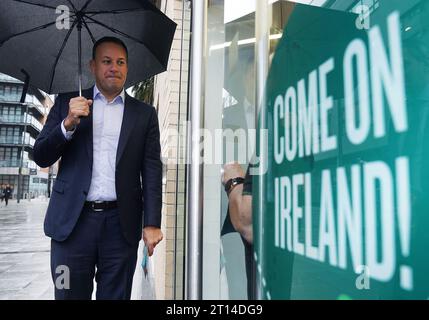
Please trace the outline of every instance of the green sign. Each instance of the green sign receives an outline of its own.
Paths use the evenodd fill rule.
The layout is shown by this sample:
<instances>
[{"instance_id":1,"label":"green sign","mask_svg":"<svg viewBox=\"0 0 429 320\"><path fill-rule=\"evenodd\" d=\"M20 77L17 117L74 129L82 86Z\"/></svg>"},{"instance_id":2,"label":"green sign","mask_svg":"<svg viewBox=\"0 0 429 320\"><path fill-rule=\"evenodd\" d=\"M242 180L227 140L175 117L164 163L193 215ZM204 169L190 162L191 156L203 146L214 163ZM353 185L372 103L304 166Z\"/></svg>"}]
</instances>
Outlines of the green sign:
<instances>
[{"instance_id":1,"label":"green sign","mask_svg":"<svg viewBox=\"0 0 429 320\"><path fill-rule=\"evenodd\" d=\"M254 177L254 228L255 256L260 286L264 299L429 299L429 259L426 252L429 245L429 72L429 34L424 23L429 17L429 7L423 0L418 6L418 11L393 6L398 1L381 1L366 30L356 14L301 5L295 5L274 55L267 82L262 128L268 128L267 173Z\"/></svg>"}]
</instances>

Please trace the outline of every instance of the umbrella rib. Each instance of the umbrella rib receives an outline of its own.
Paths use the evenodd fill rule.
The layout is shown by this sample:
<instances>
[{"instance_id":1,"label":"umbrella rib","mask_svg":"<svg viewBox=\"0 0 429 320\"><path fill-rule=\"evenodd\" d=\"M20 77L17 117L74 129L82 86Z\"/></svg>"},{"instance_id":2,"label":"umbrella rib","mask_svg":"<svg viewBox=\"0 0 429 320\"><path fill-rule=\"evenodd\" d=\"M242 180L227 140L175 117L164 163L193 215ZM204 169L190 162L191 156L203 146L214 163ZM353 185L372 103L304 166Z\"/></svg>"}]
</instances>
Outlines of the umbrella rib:
<instances>
[{"instance_id":1,"label":"umbrella rib","mask_svg":"<svg viewBox=\"0 0 429 320\"><path fill-rule=\"evenodd\" d=\"M93 0L87 0L87 1L81 9L80 11L84 12L85 10L92 1Z\"/></svg>"},{"instance_id":2,"label":"umbrella rib","mask_svg":"<svg viewBox=\"0 0 429 320\"><path fill-rule=\"evenodd\" d=\"M75 20L69 30L66 36L63 41L61 48L57 56L54 64L51 71L52 76L51 79L49 88L49 92L51 92L54 78L55 78L55 75L56 69L59 59L61 56L64 50L64 49L69 37L70 37L71 33L75 27L77 23L77 20Z\"/></svg>"},{"instance_id":3,"label":"umbrella rib","mask_svg":"<svg viewBox=\"0 0 429 320\"><path fill-rule=\"evenodd\" d=\"M67 0L67 1L72 7L75 12L77 12L77 10L73 3L72 4L71 0Z\"/></svg>"},{"instance_id":4,"label":"umbrella rib","mask_svg":"<svg viewBox=\"0 0 429 320\"><path fill-rule=\"evenodd\" d=\"M156 57L156 56L152 51L144 42L139 39L129 35L115 28L109 26L99 21L94 19L91 17L85 15L85 17L93 21L93 22L102 26L117 34L121 35L126 38L130 39L136 42L145 46L147 50L151 52L154 57Z\"/></svg>"},{"instance_id":5,"label":"umbrella rib","mask_svg":"<svg viewBox=\"0 0 429 320\"><path fill-rule=\"evenodd\" d=\"M28 4L36 6L38 6L51 9L55 10L58 8L42 4L29 2L30 1L20 0L13 0L13 1L21 3Z\"/></svg>"},{"instance_id":6,"label":"umbrella rib","mask_svg":"<svg viewBox=\"0 0 429 320\"><path fill-rule=\"evenodd\" d=\"M56 21L50 23L48 23L44 25L38 26L31 29L27 30L14 34L10 36L4 40L0 41L0 46L11 39L15 38L15 37L29 33L43 29L48 27L54 24L56 24ZM73 18L75 16L73 15L69 18Z\"/></svg>"},{"instance_id":7,"label":"umbrella rib","mask_svg":"<svg viewBox=\"0 0 429 320\"><path fill-rule=\"evenodd\" d=\"M134 9L120 9L108 11L101 11L103 10L97 11L86 11L85 14L90 14L94 15L103 14L120 14L129 12L144 11L148 11L148 9L146 8L136 8Z\"/></svg>"},{"instance_id":8,"label":"umbrella rib","mask_svg":"<svg viewBox=\"0 0 429 320\"><path fill-rule=\"evenodd\" d=\"M96 41L96 40L88 26L86 21L84 20L86 19L82 19L84 26L90 36L93 43L93 45Z\"/></svg>"},{"instance_id":9,"label":"umbrella rib","mask_svg":"<svg viewBox=\"0 0 429 320\"><path fill-rule=\"evenodd\" d=\"M104 10L92 11L88 11L84 13L87 14L108 14L112 13L113 14L117 14L124 13L132 11L151 11L155 13L160 13L158 12L158 8L151 3L149 2L142 2L140 7L132 9L128 8L112 10L108 10L102 11Z\"/></svg>"},{"instance_id":10,"label":"umbrella rib","mask_svg":"<svg viewBox=\"0 0 429 320\"><path fill-rule=\"evenodd\" d=\"M0 46L11 39L21 35L29 33L43 29L55 24L57 22L55 21L44 25L38 26L31 29L14 34L5 39L0 42Z\"/></svg>"}]
</instances>

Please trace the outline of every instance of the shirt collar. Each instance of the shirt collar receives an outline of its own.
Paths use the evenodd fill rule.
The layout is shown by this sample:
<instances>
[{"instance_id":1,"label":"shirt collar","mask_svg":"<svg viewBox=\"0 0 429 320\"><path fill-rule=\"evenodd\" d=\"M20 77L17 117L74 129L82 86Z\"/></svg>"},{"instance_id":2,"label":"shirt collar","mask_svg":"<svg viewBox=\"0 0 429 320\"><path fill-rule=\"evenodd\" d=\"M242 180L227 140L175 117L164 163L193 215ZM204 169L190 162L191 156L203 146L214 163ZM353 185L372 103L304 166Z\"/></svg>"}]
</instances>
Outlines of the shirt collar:
<instances>
[{"instance_id":1,"label":"shirt collar","mask_svg":"<svg viewBox=\"0 0 429 320\"><path fill-rule=\"evenodd\" d=\"M99 90L96 84L94 86L93 96L93 100L95 100L98 98L103 98L107 103L107 99L104 96ZM124 88L123 88L120 94L113 99L110 103L116 102L116 100L120 99L119 103L124 103L125 99L125 92Z\"/></svg>"}]
</instances>

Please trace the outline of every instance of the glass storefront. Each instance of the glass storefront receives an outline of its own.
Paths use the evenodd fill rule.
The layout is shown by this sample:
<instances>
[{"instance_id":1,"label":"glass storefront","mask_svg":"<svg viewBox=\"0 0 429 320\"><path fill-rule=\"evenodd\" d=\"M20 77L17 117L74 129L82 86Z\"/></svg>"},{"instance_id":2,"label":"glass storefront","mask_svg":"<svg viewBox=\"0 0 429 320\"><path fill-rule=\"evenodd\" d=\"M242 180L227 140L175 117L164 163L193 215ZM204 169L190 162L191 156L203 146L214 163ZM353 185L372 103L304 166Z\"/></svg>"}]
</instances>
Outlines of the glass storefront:
<instances>
[{"instance_id":1,"label":"glass storefront","mask_svg":"<svg viewBox=\"0 0 429 320\"><path fill-rule=\"evenodd\" d=\"M203 274L219 274L219 276L203 278L203 298L213 298L230 299L247 299L247 284L245 258L245 244L238 233L234 231L228 214L228 200L221 183L222 164L233 161L240 157L244 171L248 163L247 155L248 151L247 139L249 130L254 130L255 124L254 82L255 46L255 17L254 13L237 18L228 16L228 4L221 1L215 1L208 6L207 59L205 92L204 127L205 131L204 186L204 251ZM211 288L219 288L215 292Z\"/></svg>"},{"instance_id":2,"label":"glass storefront","mask_svg":"<svg viewBox=\"0 0 429 320\"><path fill-rule=\"evenodd\" d=\"M424 252L429 240L426 230L429 224L426 212L428 207L429 172L425 165L429 115L427 107L428 95L426 79L429 72L429 35L425 23L429 13L429 3L425 1L376 0L266 1L266 7L254 1L215 0L208 2L204 76L203 250L202 295L204 299L244 299L249 298L276 299L424 299L428 297L429 279L425 274L429 264ZM240 211L231 207L231 194L229 200L221 182L232 160L242 165L231 173L242 176L248 173L242 190ZM257 95L258 77L264 79L264 96ZM251 220L250 236L239 224ZM267 75L262 75L264 63L269 66ZM261 25L267 25L269 30L261 30ZM267 14L261 17L261 7Z\"/></svg>"}]
</instances>

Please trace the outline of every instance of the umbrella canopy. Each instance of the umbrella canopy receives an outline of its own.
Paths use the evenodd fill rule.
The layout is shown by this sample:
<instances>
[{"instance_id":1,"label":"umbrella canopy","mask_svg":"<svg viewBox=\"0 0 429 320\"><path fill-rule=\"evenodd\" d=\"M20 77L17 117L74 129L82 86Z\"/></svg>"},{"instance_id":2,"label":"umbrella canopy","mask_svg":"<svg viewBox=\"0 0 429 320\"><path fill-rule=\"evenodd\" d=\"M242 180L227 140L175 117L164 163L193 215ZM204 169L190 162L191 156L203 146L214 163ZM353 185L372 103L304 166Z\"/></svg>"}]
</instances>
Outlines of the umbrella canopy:
<instances>
[{"instance_id":1,"label":"umbrella canopy","mask_svg":"<svg viewBox=\"0 0 429 320\"><path fill-rule=\"evenodd\" d=\"M30 84L50 94L71 91L75 91L80 87L88 88L95 83L87 65L92 57L92 48L95 41L105 36L113 36L122 40L128 48L129 60L129 69L125 88L166 70L171 45L177 25L147 0L2 0L0 3L0 71L23 81L29 74ZM80 65L82 75L80 84Z\"/></svg>"}]
</instances>

